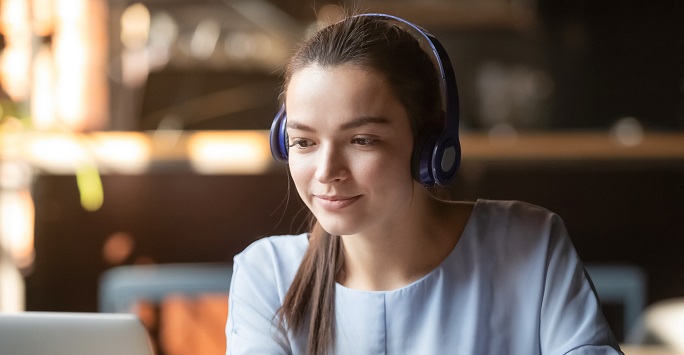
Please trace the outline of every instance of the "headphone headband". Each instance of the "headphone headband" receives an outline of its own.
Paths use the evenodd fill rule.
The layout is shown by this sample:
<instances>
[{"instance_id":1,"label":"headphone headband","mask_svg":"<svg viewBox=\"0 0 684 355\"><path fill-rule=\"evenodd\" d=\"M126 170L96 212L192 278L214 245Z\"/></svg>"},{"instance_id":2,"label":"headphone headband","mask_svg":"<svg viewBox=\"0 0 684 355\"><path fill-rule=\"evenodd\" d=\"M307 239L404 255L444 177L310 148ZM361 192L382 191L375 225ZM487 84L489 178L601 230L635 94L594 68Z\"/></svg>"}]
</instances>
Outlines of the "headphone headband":
<instances>
[{"instance_id":1,"label":"headphone headband","mask_svg":"<svg viewBox=\"0 0 684 355\"><path fill-rule=\"evenodd\" d=\"M448 54L440 42L433 36L415 24L395 16L384 14L371 13L356 15L352 17L374 17L398 26L412 34L423 48L431 57L439 76L440 87L442 95L442 107L445 112L445 123L440 129L428 128L428 132L418 132L422 137L414 146L414 157L412 163L412 170L415 179L426 186L448 186L454 179L460 163L461 151L458 131L460 114L458 91L454 73ZM271 151L274 158L279 161L287 162L288 156L286 126L287 120L285 106L282 105L273 122L270 134Z\"/></svg>"}]
</instances>

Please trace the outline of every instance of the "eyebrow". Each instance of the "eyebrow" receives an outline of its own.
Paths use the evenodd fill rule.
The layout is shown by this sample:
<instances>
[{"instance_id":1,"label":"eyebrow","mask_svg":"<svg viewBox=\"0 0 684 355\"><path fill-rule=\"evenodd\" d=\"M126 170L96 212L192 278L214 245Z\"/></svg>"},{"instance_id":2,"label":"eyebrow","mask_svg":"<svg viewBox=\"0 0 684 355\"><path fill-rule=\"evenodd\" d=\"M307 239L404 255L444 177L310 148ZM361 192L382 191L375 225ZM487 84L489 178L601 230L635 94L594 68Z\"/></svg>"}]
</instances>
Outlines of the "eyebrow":
<instances>
[{"instance_id":1,"label":"eyebrow","mask_svg":"<svg viewBox=\"0 0 684 355\"><path fill-rule=\"evenodd\" d=\"M292 121L288 119L286 123L286 127L292 129L305 131L312 132L314 131L314 129L306 125L296 122L292 122Z\"/></svg>"},{"instance_id":2,"label":"eyebrow","mask_svg":"<svg viewBox=\"0 0 684 355\"><path fill-rule=\"evenodd\" d=\"M370 124L388 124L391 122L387 119L382 117L375 117L363 116L365 117L360 117L343 124L340 127L340 129L345 130L359 127Z\"/></svg>"},{"instance_id":3,"label":"eyebrow","mask_svg":"<svg viewBox=\"0 0 684 355\"><path fill-rule=\"evenodd\" d=\"M388 124L391 122L389 120L383 117L364 116L352 120L339 126L341 130L346 130L359 127L370 124ZM311 127L301 123L293 122L288 120L286 125L288 128L305 131L314 132L315 130Z\"/></svg>"}]
</instances>

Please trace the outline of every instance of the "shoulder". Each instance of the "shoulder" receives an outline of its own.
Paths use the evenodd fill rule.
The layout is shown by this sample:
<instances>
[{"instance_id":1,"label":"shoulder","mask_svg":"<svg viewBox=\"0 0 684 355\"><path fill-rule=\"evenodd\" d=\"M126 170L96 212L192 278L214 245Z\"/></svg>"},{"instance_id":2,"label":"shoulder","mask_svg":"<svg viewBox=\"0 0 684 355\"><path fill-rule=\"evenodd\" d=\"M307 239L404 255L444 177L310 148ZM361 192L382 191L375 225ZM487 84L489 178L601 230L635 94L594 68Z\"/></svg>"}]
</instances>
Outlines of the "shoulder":
<instances>
[{"instance_id":1,"label":"shoulder","mask_svg":"<svg viewBox=\"0 0 684 355\"><path fill-rule=\"evenodd\" d=\"M302 234L298 235L291 235L273 236L260 239L254 242L241 252L234 257L234 274L238 274L243 278L251 278L261 280L265 284L276 285L280 294L286 292L299 266L308 246L308 241L307 234Z\"/></svg>"},{"instance_id":2,"label":"shoulder","mask_svg":"<svg viewBox=\"0 0 684 355\"><path fill-rule=\"evenodd\" d=\"M522 201L510 200L493 200L479 199L476 204L479 213L489 218L499 218L503 220L507 220L513 222L542 222L558 218L556 214L543 207Z\"/></svg>"},{"instance_id":3,"label":"shoulder","mask_svg":"<svg viewBox=\"0 0 684 355\"><path fill-rule=\"evenodd\" d=\"M250 265L257 268L270 268L275 267L276 270L284 270L292 268L297 269L305 252L308 247L308 239L307 234L302 234L298 235L285 235L266 237L258 240L252 243L234 258L236 264L245 265Z\"/></svg>"},{"instance_id":4,"label":"shoulder","mask_svg":"<svg viewBox=\"0 0 684 355\"><path fill-rule=\"evenodd\" d=\"M500 234L504 232L522 236L538 235L547 235L554 234L556 228L564 229L563 221L558 215L545 208L532 204L520 201L482 200L478 200L472 216L475 223L481 226L486 226L488 230Z\"/></svg>"},{"instance_id":5,"label":"shoulder","mask_svg":"<svg viewBox=\"0 0 684 355\"><path fill-rule=\"evenodd\" d=\"M562 220L558 215L542 207L529 203L518 201L478 200L474 208L467 228L472 232L471 241L477 246L487 251L505 255L515 251L518 256L528 258L533 254L542 257L558 244L569 244L569 238Z\"/></svg>"},{"instance_id":6,"label":"shoulder","mask_svg":"<svg viewBox=\"0 0 684 355\"><path fill-rule=\"evenodd\" d=\"M295 236L275 236L257 240L234 258L234 269L230 287L228 320L226 326L226 332L228 348L227 353L268 353L288 353L287 339L280 332L276 321L276 316L308 245L307 235L303 234Z\"/></svg>"},{"instance_id":7,"label":"shoulder","mask_svg":"<svg viewBox=\"0 0 684 355\"><path fill-rule=\"evenodd\" d=\"M298 235L288 235L272 236L259 239L251 244L235 257L237 261L247 261L256 259L262 262L266 260L292 260L302 256L308 246L308 241L307 234L302 234Z\"/></svg>"}]
</instances>

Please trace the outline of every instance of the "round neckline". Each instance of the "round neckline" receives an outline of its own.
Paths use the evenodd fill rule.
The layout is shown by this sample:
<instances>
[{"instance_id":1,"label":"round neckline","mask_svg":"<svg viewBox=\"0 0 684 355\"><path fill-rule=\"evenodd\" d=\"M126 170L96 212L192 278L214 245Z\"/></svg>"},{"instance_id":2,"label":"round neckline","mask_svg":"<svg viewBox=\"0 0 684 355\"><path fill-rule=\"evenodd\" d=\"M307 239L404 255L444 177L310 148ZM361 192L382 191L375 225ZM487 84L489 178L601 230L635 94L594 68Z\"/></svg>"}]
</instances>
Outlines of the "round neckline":
<instances>
[{"instance_id":1,"label":"round neckline","mask_svg":"<svg viewBox=\"0 0 684 355\"><path fill-rule=\"evenodd\" d=\"M390 290L365 290L349 288L336 281L335 284L336 289L345 290L343 292L380 295L386 295L396 293L404 292L412 288L414 288L430 279L450 261L461 247L459 246L464 243L463 240L468 238L471 232L473 222L472 221L475 214L481 204L482 199L477 199L474 204L464 228L459 239L450 252L437 266L418 279L408 284L398 288Z\"/></svg>"}]
</instances>

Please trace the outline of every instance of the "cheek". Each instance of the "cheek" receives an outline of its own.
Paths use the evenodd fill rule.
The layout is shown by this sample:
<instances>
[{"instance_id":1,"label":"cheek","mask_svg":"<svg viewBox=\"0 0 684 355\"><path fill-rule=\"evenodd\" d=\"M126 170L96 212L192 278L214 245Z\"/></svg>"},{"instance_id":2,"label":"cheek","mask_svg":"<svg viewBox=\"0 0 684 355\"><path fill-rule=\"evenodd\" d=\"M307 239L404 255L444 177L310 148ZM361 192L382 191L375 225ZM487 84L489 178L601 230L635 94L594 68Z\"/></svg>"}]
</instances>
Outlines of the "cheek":
<instances>
[{"instance_id":1,"label":"cheek","mask_svg":"<svg viewBox=\"0 0 684 355\"><path fill-rule=\"evenodd\" d=\"M357 180L372 184L383 190L389 190L396 189L398 184L410 184L412 180L410 168L410 156L401 151L397 151L397 153L380 155L357 160L357 165L355 171Z\"/></svg>"},{"instance_id":2,"label":"cheek","mask_svg":"<svg viewBox=\"0 0 684 355\"><path fill-rule=\"evenodd\" d=\"M392 146L391 149L390 158L385 160L386 169L391 170L399 178L411 178L411 166L412 144L403 144L399 143Z\"/></svg>"},{"instance_id":3,"label":"cheek","mask_svg":"<svg viewBox=\"0 0 684 355\"><path fill-rule=\"evenodd\" d=\"M304 195L306 194L309 182L313 179L314 175L314 170L300 160L295 158L291 158L288 163L289 168L291 177L300 196L304 199Z\"/></svg>"}]
</instances>

